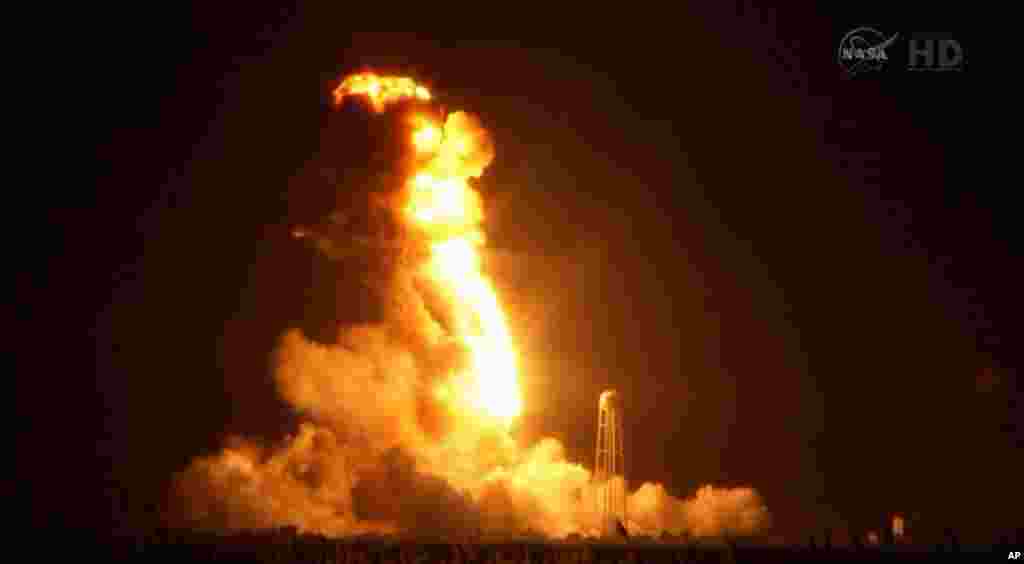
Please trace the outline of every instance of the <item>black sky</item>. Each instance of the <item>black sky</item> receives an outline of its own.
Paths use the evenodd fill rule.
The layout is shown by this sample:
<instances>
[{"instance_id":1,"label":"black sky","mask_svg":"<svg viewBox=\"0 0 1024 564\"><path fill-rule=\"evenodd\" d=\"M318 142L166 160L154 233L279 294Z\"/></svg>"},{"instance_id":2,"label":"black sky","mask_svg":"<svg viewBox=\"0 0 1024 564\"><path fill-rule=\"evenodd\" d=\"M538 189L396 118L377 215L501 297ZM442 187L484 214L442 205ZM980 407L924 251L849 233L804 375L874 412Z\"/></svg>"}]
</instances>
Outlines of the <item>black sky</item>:
<instances>
[{"instance_id":1,"label":"black sky","mask_svg":"<svg viewBox=\"0 0 1024 564\"><path fill-rule=\"evenodd\" d=\"M338 272L287 237L290 225L328 212L340 196L315 174L328 161L341 172L361 168L367 140L340 138L337 121L326 103L333 80L361 66L392 68L424 79L451 108L477 113L496 138L497 159L482 181L492 218L493 263L527 353L525 435L562 437L574 459L591 463L597 395L609 385L627 397L631 479L663 481L674 494L687 495L703 483L753 486L764 494L780 535L797 541L812 524L870 523L890 511L918 512L926 522L984 531L1012 524L1011 507L1019 507L1020 430L1013 425L1017 393L1018 243L1010 237L1012 197L974 154L979 125L973 107L970 38L949 29L966 47L968 66L962 73L907 73L896 60L885 73L845 80L835 61L836 43L849 28L866 23L818 14L722 9L678 18L671 30L525 40L439 40L408 34L345 34L320 13L196 13L97 42L82 110L96 148L96 190L60 192L48 219L64 239L47 277L25 283L63 292L36 307L37 317L81 321L96 356L94 375L54 340L35 345L46 369L75 381L52 403L29 448L40 461L41 497L61 504L57 513L40 504L37 519L139 524L171 473L233 431L274 437L295 422L275 398L265 362L276 337L288 326L314 327L353 305L333 297ZM67 477L77 467L88 479Z\"/></svg>"}]
</instances>

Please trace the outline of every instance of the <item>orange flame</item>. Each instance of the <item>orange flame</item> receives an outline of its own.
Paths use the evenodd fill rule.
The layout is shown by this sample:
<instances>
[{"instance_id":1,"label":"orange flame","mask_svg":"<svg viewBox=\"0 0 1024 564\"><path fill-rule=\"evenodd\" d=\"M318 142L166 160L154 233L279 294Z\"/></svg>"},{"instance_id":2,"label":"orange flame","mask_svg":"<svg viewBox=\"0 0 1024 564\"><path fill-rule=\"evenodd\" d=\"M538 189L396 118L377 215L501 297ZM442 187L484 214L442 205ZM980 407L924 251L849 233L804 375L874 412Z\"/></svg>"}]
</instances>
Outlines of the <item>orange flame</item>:
<instances>
[{"instance_id":1,"label":"orange flame","mask_svg":"<svg viewBox=\"0 0 1024 564\"><path fill-rule=\"evenodd\" d=\"M415 116L411 142L417 157L415 169L406 183L401 211L404 219L411 228L425 234L429 242L430 256L422 268L422 275L439 289L452 308L454 337L470 351L471 362L466 374L453 375L450 383L460 383L457 391L447 384L435 390L435 397L461 402L506 422L520 414L521 404L518 382L518 358L498 296L482 268L480 250L485 240L482 228L483 208L480 196L470 185L470 179L479 177L494 156L486 132L468 114L457 112L448 115L442 125L422 116ZM391 103L411 99L430 100L429 92L410 78L361 73L347 77L334 92L336 104L351 95L362 95L368 98L375 111L383 111Z\"/></svg>"},{"instance_id":2,"label":"orange flame","mask_svg":"<svg viewBox=\"0 0 1024 564\"><path fill-rule=\"evenodd\" d=\"M415 83L411 78L401 77L379 76L371 72L365 72L352 75L346 78L333 92L335 104L340 105L346 96L363 95L370 101L375 111L382 112L388 104L408 99L430 100L431 96L428 90L424 87Z\"/></svg>"},{"instance_id":3,"label":"orange flame","mask_svg":"<svg viewBox=\"0 0 1024 564\"><path fill-rule=\"evenodd\" d=\"M485 239L480 226L483 219L481 196L469 185L469 179L480 175L492 157L485 134L463 113L449 115L443 129L426 121L414 131L412 141L421 156L421 164L408 183L404 213L412 225L428 234L430 241L431 257L424 267L424 275L436 284L450 300L455 314L455 335L470 349L473 389L467 391L475 406L494 416L507 420L519 415L521 408L518 380L517 354L497 294L482 269L480 251Z\"/></svg>"}]
</instances>

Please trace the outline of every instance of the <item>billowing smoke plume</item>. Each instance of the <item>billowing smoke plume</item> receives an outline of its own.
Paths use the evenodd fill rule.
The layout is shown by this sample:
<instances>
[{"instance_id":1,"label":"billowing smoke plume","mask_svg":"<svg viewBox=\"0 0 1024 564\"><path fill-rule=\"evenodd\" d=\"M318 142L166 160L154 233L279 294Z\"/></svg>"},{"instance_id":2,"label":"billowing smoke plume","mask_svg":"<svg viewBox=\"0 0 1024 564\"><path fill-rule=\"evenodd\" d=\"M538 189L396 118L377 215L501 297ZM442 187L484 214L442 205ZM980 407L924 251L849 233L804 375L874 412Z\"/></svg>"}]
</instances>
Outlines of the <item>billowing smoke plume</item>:
<instances>
[{"instance_id":1,"label":"billowing smoke plume","mask_svg":"<svg viewBox=\"0 0 1024 564\"><path fill-rule=\"evenodd\" d=\"M228 531L293 526L301 530L335 536L380 533L435 537L536 535L551 538L595 534L599 527L591 472L567 460L561 443L548 438L522 449L510 435L508 422L519 414L515 349L496 295L480 267L476 250L483 242L479 196L469 185L493 159L493 149L478 121L465 113L454 113L441 125L422 118L414 133L415 173L388 198L403 229L396 259L375 273L382 314L379 322L343 328L330 344L315 342L296 330L285 331L275 352L274 375L280 397L308 420L282 444L267 446L236 438L215 455L196 459L174 481L174 505L168 514L187 527ZM766 524L767 513L754 490L702 488L693 499L673 499L660 484L644 484L629 496L629 531L653 536L665 532L698 536L754 533ZM401 99L429 100L429 92L411 81L359 75L342 83L335 99L356 94L369 97L375 111Z\"/></svg>"}]
</instances>

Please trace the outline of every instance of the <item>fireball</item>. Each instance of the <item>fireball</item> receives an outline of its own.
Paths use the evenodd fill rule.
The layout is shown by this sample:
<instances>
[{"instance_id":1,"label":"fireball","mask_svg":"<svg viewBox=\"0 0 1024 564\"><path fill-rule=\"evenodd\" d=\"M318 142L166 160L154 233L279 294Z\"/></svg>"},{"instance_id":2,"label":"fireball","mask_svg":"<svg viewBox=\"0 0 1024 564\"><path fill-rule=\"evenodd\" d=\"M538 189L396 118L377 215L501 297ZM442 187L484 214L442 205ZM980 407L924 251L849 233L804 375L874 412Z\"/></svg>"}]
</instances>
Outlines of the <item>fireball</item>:
<instances>
[{"instance_id":1,"label":"fireball","mask_svg":"<svg viewBox=\"0 0 1024 564\"><path fill-rule=\"evenodd\" d=\"M453 337L469 351L470 360L464 374L456 375L435 391L435 398L467 404L484 414L508 423L521 412L517 352L497 293L482 267L481 250L485 242L482 226L484 218L482 199L470 181L480 176L494 155L485 131L466 114L457 111L438 123L423 116L414 116L410 145L416 156L416 165L404 185L400 216L410 229L423 235L429 242L430 255L421 268L421 276L430 282L447 301L453 317ZM409 78L381 76L371 73L360 73L346 78L333 94L339 105L346 96L364 96L378 113L390 104L407 100L430 100L429 90ZM462 389L452 390L452 384Z\"/></svg>"}]
</instances>

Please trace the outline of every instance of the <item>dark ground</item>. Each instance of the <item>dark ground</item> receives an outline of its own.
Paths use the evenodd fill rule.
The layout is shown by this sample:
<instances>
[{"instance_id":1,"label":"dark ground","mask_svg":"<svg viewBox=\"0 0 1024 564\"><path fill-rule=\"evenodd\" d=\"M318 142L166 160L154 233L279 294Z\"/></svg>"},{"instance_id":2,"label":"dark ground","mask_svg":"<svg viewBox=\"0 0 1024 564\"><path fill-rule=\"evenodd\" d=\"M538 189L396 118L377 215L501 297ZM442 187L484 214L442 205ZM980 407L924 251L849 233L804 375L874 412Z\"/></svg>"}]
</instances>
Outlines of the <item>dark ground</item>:
<instances>
[{"instance_id":1,"label":"dark ground","mask_svg":"<svg viewBox=\"0 0 1024 564\"><path fill-rule=\"evenodd\" d=\"M959 546L950 541L931 546L896 545L854 548L850 547L796 547L766 546L740 541L729 543L720 540L682 544L622 543L561 543L511 542L450 544L429 541L419 542L356 541L334 542L308 537L295 537L251 536L191 538L182 542L144 541L122 544L115 559L154 562L186 561L367 563L401 562L518 563L576 562L611 563L628 562L662 564L692 562L738 563L827 562L883 562L988 561L994 557L1003 561L1014 548L1010 545L988 546Z\"/></svg>"}]
</instances>

